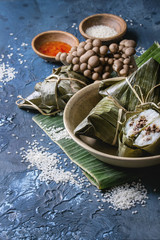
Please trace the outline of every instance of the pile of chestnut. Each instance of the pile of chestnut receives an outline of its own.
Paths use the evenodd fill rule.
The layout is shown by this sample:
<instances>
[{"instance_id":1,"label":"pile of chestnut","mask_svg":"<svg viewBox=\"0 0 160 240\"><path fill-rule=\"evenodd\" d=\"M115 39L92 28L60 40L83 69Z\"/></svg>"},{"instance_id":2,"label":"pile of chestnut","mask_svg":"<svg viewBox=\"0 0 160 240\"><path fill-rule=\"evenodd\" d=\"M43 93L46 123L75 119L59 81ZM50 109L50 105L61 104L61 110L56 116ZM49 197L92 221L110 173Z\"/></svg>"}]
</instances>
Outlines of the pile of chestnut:
<instances>
[{"instance_id":1,"label":"pile of chestnut","mask_svg":"<svg viewBox=\"0 0 160 240\"><path fill-rule=\"evenodd\" d=\"M129 40L125 39L118 43L111 43L108 47L107 45L103 45L100 39L87 39L86 41L82 42L76 47L72 47L69 53L63 53L59 52L56 56L56 60L66 64L72 64L73 68L73 71L82 73L85 76L95 81L96 80L106 79L110 77L110 76L113 71L117 72L118 76L128 76L132 71L134 67L131 62L131 57L136 53L135 48L137 43L133 40Z\"/></svg>"}]
</instances>

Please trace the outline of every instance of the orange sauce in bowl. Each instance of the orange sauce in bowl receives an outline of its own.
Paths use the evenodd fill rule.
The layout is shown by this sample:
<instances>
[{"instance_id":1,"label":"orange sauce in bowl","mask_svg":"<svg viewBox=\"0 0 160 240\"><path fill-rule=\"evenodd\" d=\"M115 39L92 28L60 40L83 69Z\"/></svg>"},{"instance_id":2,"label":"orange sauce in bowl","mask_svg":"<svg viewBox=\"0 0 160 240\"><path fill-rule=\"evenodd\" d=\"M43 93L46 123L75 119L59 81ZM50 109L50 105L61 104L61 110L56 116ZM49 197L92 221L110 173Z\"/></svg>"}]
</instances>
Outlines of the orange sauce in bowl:
<instances>
[{"instance_id":1,"label":"orange sauce in bowl","mask_svg":"<svg viewBox=\"0 0 160 240\"><path fill-rule=\"evenodd\" d=\"M39 51L43 54L50 56L56 56L58 52L64 52L68 53L70 51L71 47L69 44L63 42L55 41L49 41L47 42L46 42L40 46Z\"/></svg>"}]
</instances>

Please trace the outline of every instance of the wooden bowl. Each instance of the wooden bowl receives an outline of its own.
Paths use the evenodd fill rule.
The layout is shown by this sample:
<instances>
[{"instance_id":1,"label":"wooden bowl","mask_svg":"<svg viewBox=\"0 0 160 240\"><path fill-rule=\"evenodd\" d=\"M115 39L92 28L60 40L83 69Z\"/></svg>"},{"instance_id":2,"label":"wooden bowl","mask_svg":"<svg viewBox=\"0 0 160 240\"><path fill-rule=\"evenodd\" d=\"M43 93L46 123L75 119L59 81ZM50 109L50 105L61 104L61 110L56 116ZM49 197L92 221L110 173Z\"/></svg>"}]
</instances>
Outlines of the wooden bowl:
<instances>
[{"instance_id":1,"label":"wooden bowl","mask_svg":"<svg viewBox=\"0 0 160 240\"><path fill-rule=\"evenodd\" d=\"M99 81L83 88L79 91L70 99L65 108L64 113L64 124L66 129L71 137L75 142L94 156L98 159L106 163L117 166L121 167L134 168L146 167L154 165L160 164L160 155L151 156L147 157L121 157L117 155L118 151L116 147L113 147L99 140L95 140L95 139L84 136L78 136L80 137L74 135L74 131L77 126L88 114L95 105L100 101L102 97L98 93L99 85Z\"/></svg>"},{"instance_id":2,"label":"wooden bowl","mask_svg":"<svg viewBox=\"0 0 160 240\"><path fill-rule=\"evenodd\" d=\"M86 29L93 26L100 25L104 25L114 29L117 33L117 34L111 37L101 38L99 38L103 43L108 44L113 43L111 42L116 42L122 39L127 30L127 25L125 21L120 17L112 14L107 14L103 13L105 14L98 14L90 16L81 21L80 25L79 26L79 30L82 36L86 39L90 38L93 39L95 38L86 34Z\"/></svg>"},{"instance_id":3,"label":"wooden bowl","mask_svg":"<svg viewBox=\"0 0 160 240\"><path fill-rule=\"evenodd\" d=\"M72 47L74 46L78 46L79 42L79 40L73 35L67 32L61 31L45 31L47 32L43 32L34 37L32 41L32 47L36 54L40 57L48 61L52 62L56 62L55 58L54 56L50 56L40 53L39 50L40 46L46 42L51 41L56 41L63 42L68 44Z\"/></svg>"}]
</instances>

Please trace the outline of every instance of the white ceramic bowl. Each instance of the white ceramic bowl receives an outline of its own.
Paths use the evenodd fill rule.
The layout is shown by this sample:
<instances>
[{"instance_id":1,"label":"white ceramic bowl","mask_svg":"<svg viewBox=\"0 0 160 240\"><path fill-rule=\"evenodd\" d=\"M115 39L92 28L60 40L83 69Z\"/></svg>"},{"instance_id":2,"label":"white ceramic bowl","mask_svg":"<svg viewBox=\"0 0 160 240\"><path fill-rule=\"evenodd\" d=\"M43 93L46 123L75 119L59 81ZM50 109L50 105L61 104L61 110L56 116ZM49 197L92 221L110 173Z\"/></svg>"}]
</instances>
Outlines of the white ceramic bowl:
<instances>
[{"instance_id":1,"label":"white ceramic bowl","mask_svg":"<svg viewBox=\"0 0 160 240\"><path fill-rule=\"evenodd\" d=\"M65 108L64 113L64 124L66 129L71 137L76 143L89 152L97 158L102 161L109 164L122 167L135 168L146 167L155 165L160 164L160 155L145 157L132 158L128 157L121 157L117 156L117 148L111 146L98 140L97 140L83 136L84 137L78 137L74 135L74 130L77 126L88 114L93 107L98 103L101 98L98 92L99 84L100 83L96 82L84 88L79 91L70 99Z\"/></svg>"}]
</instances>

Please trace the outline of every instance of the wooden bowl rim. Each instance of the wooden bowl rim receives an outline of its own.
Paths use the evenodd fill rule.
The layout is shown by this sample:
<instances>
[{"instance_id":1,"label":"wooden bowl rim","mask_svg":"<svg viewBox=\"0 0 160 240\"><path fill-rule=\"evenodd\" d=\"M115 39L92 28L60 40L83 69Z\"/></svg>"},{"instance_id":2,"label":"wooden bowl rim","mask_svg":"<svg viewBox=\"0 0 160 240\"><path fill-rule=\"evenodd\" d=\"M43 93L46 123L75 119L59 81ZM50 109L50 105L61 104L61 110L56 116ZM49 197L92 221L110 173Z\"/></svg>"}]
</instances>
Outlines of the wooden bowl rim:
<instances>
[{"instance_id":1,"label":"wooden bowl rim","mask_svg":"<svg viewBox=\"0 0 160 240\"><path fill-rule=\"evenodd\" d=\"M92 37L86 34L83 30L83 26L84 22L95 17L101 16L110 17L115 19L119 21L120 23L121 21L121 25L123 28L123 30L119 33L111 37L105 38L97 38L100 39L102 41L110 41L115 40L122 37L126 32L127 30L127 24L124 19L118 16L113 14L103 13L101 14L97 14L89 16L82 20L79 25L79 30L83 37L86 38L94 39L94 37Z\"/></svg>"},{"instance_id":2,"label":"wooden bowl rim","mask_svg":"<svg viewBox=\"0 0 160 240\"><path fill-rule=\"evenodd\" d=\"M55 57L53 56L46 55L42 53L39 52L35 46L35 41L40 37L44 35L52 33L50 34L52 34L56 33L65 35L70 37L75 40L75 44L76 42L75 46L78 46L79 42L79 40L72 34L68 32L57 30L50 30L48 31L42 32L38 34L32 39L32 43L31 44L33 49L36 54L43 58L48 59L54 59L55 61Z\"/></svg>"}]
</instances>

